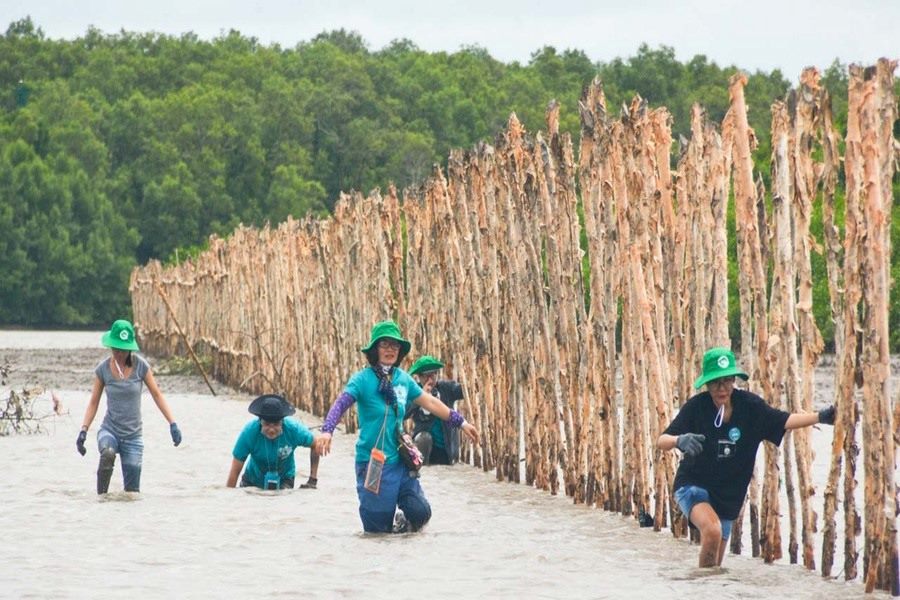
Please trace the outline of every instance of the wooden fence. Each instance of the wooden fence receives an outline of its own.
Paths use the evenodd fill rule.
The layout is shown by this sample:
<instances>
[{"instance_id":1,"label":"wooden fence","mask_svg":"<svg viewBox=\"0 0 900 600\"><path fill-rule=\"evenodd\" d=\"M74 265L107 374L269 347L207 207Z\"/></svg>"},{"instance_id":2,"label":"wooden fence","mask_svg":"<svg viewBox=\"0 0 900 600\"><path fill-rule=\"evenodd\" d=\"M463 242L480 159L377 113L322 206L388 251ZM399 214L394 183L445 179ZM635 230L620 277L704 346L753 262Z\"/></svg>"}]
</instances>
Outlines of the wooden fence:
<instances>
[{"instance_id":1,"label":"wooden fence","mask_svg":"<svg viewBox=\"0 0 900 600\"><path fill-rule=\"evenodd\" d=\"M656 450L655 440L688 396L705 348L729 344L728 296L740 297L741 363L751 376L749 388L788 411L812 411L813 372L823 348L813 312L811 253L825 252L836 341L837 415L828 484L824 492L822 574L833 572L837 503L843 501L845 578L858 577L857 531L864 530L862 579L866 588L898 591L894 472L896 415L891 403L887 326L890 256L891 185L895 162L893 72L897 63L885 59L869 69L851 67L847 134L842 158L826 92L815 69L804 70L799 88L772 107L772 185L765 190L750 158L756 139L747 122L743 75L730 83L731 107L720 126L710 123L699 105L693 108L690 138L672 170L670 114L637 98L616 118L609 114L599 81L587 88L580 104L582 128L578 154L570 137L559 132L557 105L547 108L547 131L529 135L513 115L495 144L450 153L446 170L436 169L425 185L413 191L343 195L330 219L289 220L274 229L239 228L227 239L211 238L207 252L168 269L155 262L132 272L131 287L135 319L145 348L164 354L180 351L175 316L189 342L212 356L216 378L252 392L278 390L302 409L323 416L349 376L364 363L360 351L374 322L395 317L414 345L409 361L423 352L440 356L468 394L461 409L482 428L482 445L464 448L465 459L504 480L519 481L624 515L650 515L655 526L684 536L688 529L671 496L676 456ZM788 502L790 560L815 570L814 534L817 529L808 431L789 434L780 449L767 443L747 499L753 554L772 562L783 555L778 482L784 481ZM728 290L727 236L737 236L738 290ZM853 494L861 448L866 507L861 521ZM825 221L824 240L813 239L809 224L818 201ZM845 204L835 203L843 163ZM733 200L735 229L728 229L726 215ZM731 549L740 553L740 518ZM861 418L863 438L854 437Z\"/></svg>"}]
</instances>

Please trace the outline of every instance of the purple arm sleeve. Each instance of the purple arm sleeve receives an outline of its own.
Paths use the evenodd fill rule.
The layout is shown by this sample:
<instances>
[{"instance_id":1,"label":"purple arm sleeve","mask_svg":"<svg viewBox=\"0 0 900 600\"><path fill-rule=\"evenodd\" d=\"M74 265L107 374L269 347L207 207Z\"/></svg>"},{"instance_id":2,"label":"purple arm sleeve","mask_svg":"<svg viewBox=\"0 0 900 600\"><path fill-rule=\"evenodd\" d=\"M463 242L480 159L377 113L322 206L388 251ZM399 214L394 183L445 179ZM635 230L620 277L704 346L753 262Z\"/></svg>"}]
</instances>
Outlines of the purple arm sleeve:
<instances>
[{"instance_id":1,"label":"purple arm sleeve","mask_svg":"<svg viewBox=\"0 0 900 600\"><path fill-rule=\"evenodd\" d=\"M344 413L355 401L351 395L345 391L340 394L330 409L320 430L324 433L333 433Z\"/></svg>"},{"instance_id":2,"label":"purple arm sleeve","mask_svg":"<svg viewBox=\"0 0 900 600\"><path fill-rule=\"evenodd\" d=\"M450 416L448 422L450 426L455 428L459 428L463 425L464 419L456 410L450 409Z\"/></svg>"}]
</instances>

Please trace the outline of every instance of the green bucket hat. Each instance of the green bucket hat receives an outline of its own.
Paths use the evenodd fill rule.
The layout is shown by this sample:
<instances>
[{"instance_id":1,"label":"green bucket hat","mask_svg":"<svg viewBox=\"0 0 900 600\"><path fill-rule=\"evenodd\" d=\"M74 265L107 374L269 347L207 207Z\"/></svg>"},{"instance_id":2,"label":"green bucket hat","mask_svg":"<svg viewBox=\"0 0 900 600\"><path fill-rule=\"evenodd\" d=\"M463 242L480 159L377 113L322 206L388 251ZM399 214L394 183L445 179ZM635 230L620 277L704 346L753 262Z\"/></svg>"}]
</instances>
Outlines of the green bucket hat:
<instances>
[{"instance_id":1,"label":"green bucket hat","mask_svg":"<svg viewBox=\"0 0 900 600\"><path fill-rule=\"evenodd\" d=\"M409 372L410 375L432 371L440 369L444 366L444 363L429 355L423 355L414 362Z\"/></svg>"},{"instance_id":2,"label":"green bucket hat","mask_svg":"<svg viewBox=\"0 0 900 600\"><path fill-rule=\"evenodd\" d=\"M395 340L401 344L399 360L403 358L411 350L411 343L402 336L398 325L392 320L387 320L376 323L371 330L370 340L367 346L361 348L361 352L366 353L375 348L378 341L383 338L387 338Z\"/></svg>"},{"instance_id":3,"label":"green bucket hat","mask_svg":"<svg viewBox=\"0 0 900 600\"><path fill-rule=\"evenodd\" d=\"M105 332L101 339L102 346L127 351L140 351L135 338L134 328L130 322L123 319L114 321L109 331Z\"/></svg>"},{"instance_id":4,"label":"green bucket hat","mask_svg":"<svg viewBox=\"0 0 900 600\"><path fill-rule=\"evenodd\" d=\"M734 354L730 349L722 347L716 347L706 351L703 357L702 364L702 375L695 381L694 386L697 390L705 384L712 380L732 376L737 376L745 380L749 379L749 376L737 366L736 360Z\"/></svg>"}]
</instances>

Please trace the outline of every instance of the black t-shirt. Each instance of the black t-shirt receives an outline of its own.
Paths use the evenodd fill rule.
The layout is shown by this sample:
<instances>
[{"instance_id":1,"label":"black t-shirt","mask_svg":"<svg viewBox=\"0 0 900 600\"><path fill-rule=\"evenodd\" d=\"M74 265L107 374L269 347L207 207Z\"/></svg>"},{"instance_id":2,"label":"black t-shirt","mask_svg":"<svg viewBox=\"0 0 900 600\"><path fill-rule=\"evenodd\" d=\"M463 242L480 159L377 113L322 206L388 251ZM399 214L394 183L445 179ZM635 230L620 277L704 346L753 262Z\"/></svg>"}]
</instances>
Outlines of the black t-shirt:
<instances>
[{"instance_id":1,"label":"black t-shirt","mask_svg":"<svg viewBox=\"0 0 900 600\"><path fill-rule=\"evenodd\" d=\"M759 444L764 440L780 445L789 413L770 406L760 397L745 390L735 389L731 395L732 413L730 420L716 428L715 422L718 411L709 392L703 392L692 397L684 405L664 433L676 436L686 433L694 433L706 435L702 453L692 460L686 457L680 464L676 474L674 485L675 490L686 485L696 485L709 491L712 507L722 519L734 519L738 516L751 478Z\"/></svg>"},{"instance_id":2,"label":"black t-shirt","mask_svg":"<svg viewBox=\"0 0 900 600\"><path fill-rule=\"evenodd\" d=\"M463 399L463 393L461 385L457 382L452 380L443 380L436 382L430 393L438 398L449 408L453 409L456 401ZM435 416L415 403L409 403L406 414L406 418L412 418L414 423L414 434L424 431L428 431L434 421Z\"/></svg>"},{"instance_id":3,"label":"black t-shirt","mask_svg":"<svg viewBox=\"0 0 900 600\"><path fill-rule=\"evenodd\" d=\"M452 408L456 401L463 399L463 393L461 385L457 382L453 380L443 380L436 382L435 387L432 393L448 406Z\"/></svg>"}]
</instances>

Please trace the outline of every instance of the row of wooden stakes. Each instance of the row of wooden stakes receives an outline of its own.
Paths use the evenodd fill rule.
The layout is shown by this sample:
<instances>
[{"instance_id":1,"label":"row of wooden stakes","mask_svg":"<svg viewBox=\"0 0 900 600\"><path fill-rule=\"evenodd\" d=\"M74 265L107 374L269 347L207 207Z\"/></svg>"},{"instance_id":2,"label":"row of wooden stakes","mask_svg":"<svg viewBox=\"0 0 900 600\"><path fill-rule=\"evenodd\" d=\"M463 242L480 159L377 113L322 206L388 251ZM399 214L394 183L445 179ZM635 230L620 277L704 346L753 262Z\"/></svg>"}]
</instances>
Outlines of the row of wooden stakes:
<instances>
[{"instance_id":1,"label":"row of wooden stakes","mask_svg":"<svg viewBox=\"0 0 900 600\"><path fill-rule=\"evenodd\" d=\"M301 409L323 416L349 376L365 363L360 351L374 322L395 317L413 344L410 360L423 353L439 356L468 394L461 408L482 427L482 445L465 449L466 460L505 479L568 495L578 502L629 515L650 514L656 526L684 536L687 528L670 494L676 458L655 448L656 438L688 396L705 348L729 344L728 299L736 294L740 307L740 357L754 391L786 411L812 410L814 372L823 344L813 316L811 253L824 248L835 340L837 418L829 478L824 493L822 574L831 575L837 531L844 531L844 576L857 578L859 514L855 502L857 454L863 452L865 492L863 580L867 589L898 589L894 477L896 414L892 413L887 329L895 108L892 60L867 68L851 67L848 122L842 158L828 98L815 69L804 70L799 88L772 107L773 185L766 191L753 168L754 133L748 126L742 74L730 82L731 106L721 125L711 123L698 105L692 111L691 138L672 165L671 115L637 98L616 117L609 115L600 81L587 88L580 104L582 131L577 154L571 137L558 131L558 106L547 108L547 131L529 135L513 115L495 144L456 152L418 189L343 195L329 219L290 219L274 228L239 228L226 239L211 237L208 249L196 258L166 269L155 261L132 272L133 313L144 347L163 354L179 351L185 341L213 355L215 377L253 392L279 390ZM809 435L798 430L782 451L768 444L747 500L753 552L772 562L782 556L779 479L783 477L790 506L790 559L813 570L815 523ZM737 237L737 290L729 289L728 236ZM813 239L809 224L818 201L825 221L824 240ZM736 523L732 549L740 553L742 519ZM844 524L836 523L837 502L843 502ZM734 211L734 231L726 225L730 202ZM845 195L844 211L835 208L839 191Z\"/></svg>"}]
</instances>

